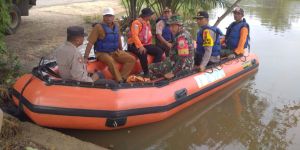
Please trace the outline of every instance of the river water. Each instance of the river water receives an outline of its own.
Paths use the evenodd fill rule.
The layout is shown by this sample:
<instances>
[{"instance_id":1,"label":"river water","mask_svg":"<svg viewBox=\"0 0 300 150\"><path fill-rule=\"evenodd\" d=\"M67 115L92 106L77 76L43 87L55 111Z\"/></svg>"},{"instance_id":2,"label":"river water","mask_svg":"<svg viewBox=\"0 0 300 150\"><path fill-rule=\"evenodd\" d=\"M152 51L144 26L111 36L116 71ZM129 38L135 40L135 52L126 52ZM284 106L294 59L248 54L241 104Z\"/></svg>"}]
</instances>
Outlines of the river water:
<instances>
[{"instance_id":1,"label":"river water","mask_svg":"<svg viewBox=\"0 0 300 150\"><path fill-rule=\"evenodd\" d=\"M260 59L259 71L255 74L248 77L224 90L220 91L207 99L185 110L166 120L156 123L115 131L90 131L68 130L64 132L80 139L94 143L101 146L113 149L131 150L136 149L145 149L149 150L156 149L252 149L299 149L300 145L300 90L298 89L300 74L299 52L300 46L300 0L251 0L246 2L241 3L241 7L245 9L245 18L250 23L251 41L251 52L256 53ZM225 32L226 27L233 21L233 15L228 15L219 26ZM221 15L224 11L223 9L215 9L209 13L214 18ZM213 24L216 19L212 19Z\"/></svg>"}]
</instances>

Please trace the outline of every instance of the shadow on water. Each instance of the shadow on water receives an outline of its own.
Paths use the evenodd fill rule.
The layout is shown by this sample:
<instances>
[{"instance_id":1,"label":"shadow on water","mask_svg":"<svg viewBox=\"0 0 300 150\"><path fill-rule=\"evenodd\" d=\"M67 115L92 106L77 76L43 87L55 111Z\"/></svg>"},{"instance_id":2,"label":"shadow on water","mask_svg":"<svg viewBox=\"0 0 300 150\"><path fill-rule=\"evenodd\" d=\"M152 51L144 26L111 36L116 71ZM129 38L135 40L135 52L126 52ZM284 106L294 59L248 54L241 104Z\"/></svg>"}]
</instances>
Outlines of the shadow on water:
<instances>
[{"instance_id":1,"label":"shadow on water","mask_svg":"<svg viewBox=\"0 0 300 150\"><path fill-rule=\"evenodd\" d=\"M254 79L253 74L250 80L248 79L235 83L228 88L217 93L203 101L187 109L164 121L147 125L114 131L92 131L70 130L59 130L65 133L76 137L80 139L94 143L101 146L113 149L200 149L204 148L221 149L286 149L292 142L287 137L287 131L291 128L297 126L298 122L300 108L300 104L295 105L273 110L273 115L268 123L264 123L264 114L268 107L268 101L263 97L258 97L254 88L253 90Z\"/></svg>"}]
</instances>

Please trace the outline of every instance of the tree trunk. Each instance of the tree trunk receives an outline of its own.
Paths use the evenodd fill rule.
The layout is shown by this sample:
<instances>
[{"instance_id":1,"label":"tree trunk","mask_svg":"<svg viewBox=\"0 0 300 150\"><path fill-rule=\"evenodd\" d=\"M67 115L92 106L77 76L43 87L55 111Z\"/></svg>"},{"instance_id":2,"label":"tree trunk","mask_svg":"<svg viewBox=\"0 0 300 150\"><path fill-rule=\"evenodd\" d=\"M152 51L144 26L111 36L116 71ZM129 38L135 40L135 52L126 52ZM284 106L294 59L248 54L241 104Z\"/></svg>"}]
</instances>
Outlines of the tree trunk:
<instances>
[{"instance_id":1,"label":"tree trunk","mask_svg":"<svg viewBox=\"0 0 300 150\"><path fill-rule=\"evenodd\" d=\"M131 11L130 18L131 20L135 19L137 17L136 12L136 6L137 0L130 0L130 11L131 9L130 13Z\"/></svg>"},{"instance_id":2,"label":"tree trunk","mask_svg":"<svg viewBox=\"0 0 300 150\"><path fill-rule=\"evenodd\" d=\"M171 8L172 0L166 0L165 7L164 5L163 9L166 7ZM172 9L172 11L173 11L173 10Z\"/></svg>"}]
</instances>

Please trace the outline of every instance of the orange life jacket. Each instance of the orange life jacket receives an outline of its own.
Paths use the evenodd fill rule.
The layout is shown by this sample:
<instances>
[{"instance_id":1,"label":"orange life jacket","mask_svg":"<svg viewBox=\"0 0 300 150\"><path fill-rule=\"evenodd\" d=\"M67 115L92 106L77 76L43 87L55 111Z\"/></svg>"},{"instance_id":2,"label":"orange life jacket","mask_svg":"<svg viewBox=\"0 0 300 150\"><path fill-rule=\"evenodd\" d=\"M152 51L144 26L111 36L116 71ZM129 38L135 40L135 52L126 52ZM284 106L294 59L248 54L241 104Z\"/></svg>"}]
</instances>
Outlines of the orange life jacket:
<instances>
[{"instance_id":1,"label":"orange life jacket","mask_svg":"<svg viewBox=\"0 0 300 150\"><path fill-rule=\"evenodd\" d=\"M139 33L138 36L140 40L143 45L148 45L152 44L152 38L151 25L142 20L142 18L137 18L138 21L142 24L142 28ZM132 36L131 30L130 32L129 30L128 37L129 38L133 37Z\"/></svg>"}]
</instances>

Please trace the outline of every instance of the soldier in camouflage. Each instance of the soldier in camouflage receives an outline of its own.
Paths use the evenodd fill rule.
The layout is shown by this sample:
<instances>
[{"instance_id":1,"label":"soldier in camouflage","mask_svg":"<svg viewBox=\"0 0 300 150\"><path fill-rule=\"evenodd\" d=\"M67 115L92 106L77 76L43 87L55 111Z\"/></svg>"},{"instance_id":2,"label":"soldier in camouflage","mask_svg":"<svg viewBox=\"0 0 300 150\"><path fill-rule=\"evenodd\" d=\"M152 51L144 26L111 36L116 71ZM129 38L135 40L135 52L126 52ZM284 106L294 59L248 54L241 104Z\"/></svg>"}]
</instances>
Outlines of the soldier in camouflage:
<instances>
[{"instance_id":1,"label":"soldier in camouflage","mask_svg":"<svg viewBox=\"0 0 300 150\"><path fill-rule=\"evenodd\" d=\"M170 53L170 57L167 57L166 60L162 61L163 62L154 63L149 66L150 75L151 79L154 79L162 77L169 79L180 73L184 71L190 71L193 69L194 65L194 46L193 41L189 32L184 29L183 28L183 22L180 16L178 15L173 15L168 22L170 26L170 29L173 35L174 35L174 39Z\"/></svg>"}]
</instances>

